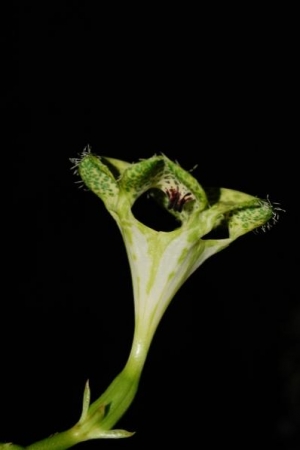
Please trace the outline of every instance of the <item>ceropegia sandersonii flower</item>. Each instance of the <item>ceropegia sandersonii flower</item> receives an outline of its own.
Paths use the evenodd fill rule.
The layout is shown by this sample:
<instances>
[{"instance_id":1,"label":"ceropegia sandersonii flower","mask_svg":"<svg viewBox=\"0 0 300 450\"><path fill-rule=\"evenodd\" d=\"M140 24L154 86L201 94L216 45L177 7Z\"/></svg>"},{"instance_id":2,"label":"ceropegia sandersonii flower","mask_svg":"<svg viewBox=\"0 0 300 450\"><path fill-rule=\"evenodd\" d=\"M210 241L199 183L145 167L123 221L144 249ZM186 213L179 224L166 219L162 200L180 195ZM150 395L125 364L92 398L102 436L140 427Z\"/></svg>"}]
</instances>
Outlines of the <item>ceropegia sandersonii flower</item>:
<instances>
[{"instance_id":1,"label":"ceropegia sandersonii flower","mask_svg":"<svg viewBox=\"0 0 300 450\"><path fill-rule=\"evenodd\" d=\"M135 313L135 334L132 352L135 356L144 360L153 335L163 314L174 295L190 275L208 258L226 247L240 236L259 227L263 227L277 217L270 202L239 191L223 188L219 189L213 200L209 199L204 189L190 173L164 155L155 156L134 163L130 163L116 159L94 155L88 146L78 159L73 160L75 168L86 186L100 198L115 220L122 234L126 248L131 270L134 295ZM178 220L178 228L168 232L154 230L137 220L131 210L135 202L146 191ZM202 239L211 231L222 224L228 226L228 237L221 239Z\"/></svg>"},{"instance_id":2,"label":"ceropegia sandersonii flower","mask_svg":"<svg viewBox=\"0 0 300 450\"><path fill-rule=\"evenodd\" d=\"M203 188L191 174L165 156L161 155L131 163L116 159L94 155L88 146L78 158L72 159L75 171L81 178L80 183L85 185L100 198L118 225L126 247L131 271L134 295L135 317L135 327L132 347L126 365L99 398L90 404L90 391L88 381L85 386L81 418L73 427L27 446L26 450L65 450L81 442L92 439L108 438L112 439L130 437L133 433L120 429L112 429L131 404L137 392L140 377L153 335L165 311L175 294L187 279L206 259L228 246L239 237L252 230L269 228L272 223L277 221L279 206L273 206L269 200L263 200L251 195L234 190L223 188L216 189L213 195ZM133 213L132 209L137 199L146 192L178 220L178 226L171 231L157 231L140 222ZM227 234L222 238L214 238L211 232L224 224L227 228ZM26 448L9 443L0 444L0 449L22 450ZM161 404L162 399L155 400Z\"/></svg>"},{"instance_id":3,"label":"ceropegia sandersonii flower","mask_svg":"<svg viewBox=\"0 0 300 450\"><path fill-rule=\"evenodd\" d=\"M125 366L100 397L91 404L89 382L85 385L81 418L71 429L53 435L26 447L27 450L65 450L81 442L92 439L130 437L133 433L120 429L112 429L131 404L137 392L140 377L153 335L165 311L175 294L191 274L208 258L226 247L239 237L252 230L269 228L270 224L277 221L279 208L271 204L269 200L263 200L251 195L234 190L223 188L216 189L213 196L205 190L191 174L165 156L161 155L131 163L116 159L94 155L88 146L79 157L71 160L76 173L81 177L80 183L85 185L100 198L118 225L126 247L131 271L134 295L135 317L135 327L132 348ZM146 192L178 220L178 226L171 231L157 231L140 222L133 214L132 209L137 199ZM225 225L228 233L222 238L213 238L212 230ZM0 443L0 449L10 448L20 450L24 448L17 445Z\"/></svg>"}]
</instances>

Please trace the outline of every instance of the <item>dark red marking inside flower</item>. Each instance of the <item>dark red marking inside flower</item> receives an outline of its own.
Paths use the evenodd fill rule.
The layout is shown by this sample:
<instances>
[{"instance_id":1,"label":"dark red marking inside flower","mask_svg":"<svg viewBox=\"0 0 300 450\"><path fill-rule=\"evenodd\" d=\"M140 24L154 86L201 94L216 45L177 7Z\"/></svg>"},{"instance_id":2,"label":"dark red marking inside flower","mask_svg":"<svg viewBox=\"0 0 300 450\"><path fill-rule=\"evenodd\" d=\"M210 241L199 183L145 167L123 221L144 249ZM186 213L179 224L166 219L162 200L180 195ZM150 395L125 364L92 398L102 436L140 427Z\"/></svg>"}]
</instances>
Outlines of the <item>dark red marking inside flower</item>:
<instances>
[{"instance_id":1,"label":"dark red marking inside flower","mask_svg":"<svg viewBox=\"0 0 300 450\"><path fill-rule=\"evenodd\" d=\"M173 209L177 212L182 212L183 207L185 203L192 200L192 193L188 192L187 193L183 195L181 194L179 189L177 188L171 188L166 190L166 195L168 196L169 202L167 206L168 209Z\"/></svg>"}]
</instances>

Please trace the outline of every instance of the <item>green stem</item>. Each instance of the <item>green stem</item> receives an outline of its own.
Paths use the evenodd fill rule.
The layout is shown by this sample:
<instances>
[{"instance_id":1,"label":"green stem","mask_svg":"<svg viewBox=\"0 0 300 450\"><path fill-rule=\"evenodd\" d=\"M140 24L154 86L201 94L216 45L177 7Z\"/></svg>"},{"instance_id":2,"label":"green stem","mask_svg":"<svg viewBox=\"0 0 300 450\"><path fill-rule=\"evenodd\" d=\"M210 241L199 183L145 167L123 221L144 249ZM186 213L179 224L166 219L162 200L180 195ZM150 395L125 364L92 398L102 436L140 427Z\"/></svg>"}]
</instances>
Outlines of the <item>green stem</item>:
<instances>
[{"instance_id":1,"label":"green stem","mask_svg":"<svg viewBox=\"0 0 300 450\"><path fill-rule=\"evenodd\" d=\"M66 431L55 434L49 437L25 447L26 450L64 450L68 449L78 443L82 441L78 435L77 437L72 427L71 429Z\"/></svg>"},{"instance_id":2,"label":"green stem","mask_svg":"<svg viewBox=\"0 0 300 450\"><path fill-rule=\"evenodd\" d=\"M120 374L116 377L104 393L93 403L91 405L88 413L92 415L96 412L97 409L104 405L107 412L101 422L101 429L106 430L110 430L119 421L131 404L136 394L140 378L145 362L150 343L146 345L147 340L141 340L136 332L135 333L130 355L124 368Z\"/></svg>"},{"instance_id":3,"label":"green stem","mask_svg":"<svg viewBox=\"0 0 300 450\"><path fill-rule=\"evenodd\" d=\"M21 447L16 445L0 444L0 450L66 450L81 442L92 439L111 437L125 437L132 434L121 430L116 432L110 431L128 409L136 395L141 374L146 358L150 343L139 339L137 333L135 333L131 352L125 367L113 381L106 390L96 401L92 403L76 425L70 429L53 435L47 438L32 444L26 447Z\"/></svg>"}]
</instances>

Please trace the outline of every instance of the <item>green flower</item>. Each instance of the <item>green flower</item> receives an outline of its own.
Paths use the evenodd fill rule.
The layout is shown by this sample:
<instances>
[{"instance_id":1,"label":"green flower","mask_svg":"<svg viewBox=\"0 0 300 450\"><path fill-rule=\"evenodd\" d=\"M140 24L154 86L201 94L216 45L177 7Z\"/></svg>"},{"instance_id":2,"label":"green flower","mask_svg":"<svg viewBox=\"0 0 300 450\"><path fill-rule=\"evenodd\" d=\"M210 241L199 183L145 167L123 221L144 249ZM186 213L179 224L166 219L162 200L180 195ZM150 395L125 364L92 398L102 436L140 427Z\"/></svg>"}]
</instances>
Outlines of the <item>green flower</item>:
<instances>
[{"instance_id":1,"label":"green flower","mask_svg":"<svg viewBox=\"0 0 300 450\"><path fill-rule=\"evenodd\" d=\"M81 178L84 184L102 200L105 206L115 220L123 237L130 265L134 293L135 327L132 348L127 362L124 368L107 389L93 404L84 403L83 416L75 427L76 433L87 438L116 437L127 436L131 434L123 430L111 430L115 424L129 407L136 394L141 373L155 331L167 307L178 290L193 272L209 257L225 248L240 236L259 227L269 227L270 220L276 220L277 216L270 202L238 191L222 188L209 195L192 175L164 155L156 156L132 164L121 160L93 155L88 146L79 158L73 160L75 171ZM134 202L146 192L178 220L178 227L171 232L157 231L138 221L132 211ZM227 226L228 234L224 239L210 237L209 233L220 226ZM89 389L84 396L89 399Z\"/></svg>"},{"instance_id":2,"label":"green flower","mask_svg":"<svg viewBox=\"0 0 300 450\"><path fill-rule=\"evenodd\" d=\"M177 291L194 271L208 258L226 247L240 236L259 227L265 227L274 216L273 208L270 202L235 190L220 188L216 194L214 200L209 199L204 189L191 174L163 155L151 157L133 164L112 158L95 156L88 147L78 160L74 160L75 167L86 186L100 198L115 220L122 234L126 248L131 269L135 308L135 333L131 357L143 364L154 333L167 307ZM149 193L157 202L178 220L179 226L171 232L156 231L137 220L131 210L135 202L145 192ZM228 227L228 237L221 239L209 239L207 235L215 228L224 225Z\"/></svg>"},{"instance_id":3,"label":"green flower","mask_svg":"<svg viewBox=\"0 0 300 450\"><path fill-rule=\"evenodd\" d=\"M271 222L277 220L277 207L273 208L270 202L238 191L222 188L209 195L191 174L163 155L142 160L134 164L111 158L95 156L88 147L78 158L73 160L75 172L79 174L84 184L99 197L115 220L122 234L126 248L131 270L134 295L135 313L135 327L132 348L125 366L99 398L90 404L91 395L88 382L85 387L83 399L82 413L78 422L70 429L53 435L26 447L27 450L65 450L79 443L92 439L130 437L133 433L120 429L112 429L130 406L136 394L143 366L155 331L167 307L178 290L192 273L209 257L225 248L240 236L259 227L268 228ZM132 212L132 208L137 199L146 192L178 220L178 227L170 232L156 231L137 220ZM227 226L228 234L224 239L212 238L209 233L220 226ZM23 447L0 443L0 448L22 449ZM159 405L164 399L155 399ZM156 427L154 416L152 427Z\"/></svg>"}]
</instances>

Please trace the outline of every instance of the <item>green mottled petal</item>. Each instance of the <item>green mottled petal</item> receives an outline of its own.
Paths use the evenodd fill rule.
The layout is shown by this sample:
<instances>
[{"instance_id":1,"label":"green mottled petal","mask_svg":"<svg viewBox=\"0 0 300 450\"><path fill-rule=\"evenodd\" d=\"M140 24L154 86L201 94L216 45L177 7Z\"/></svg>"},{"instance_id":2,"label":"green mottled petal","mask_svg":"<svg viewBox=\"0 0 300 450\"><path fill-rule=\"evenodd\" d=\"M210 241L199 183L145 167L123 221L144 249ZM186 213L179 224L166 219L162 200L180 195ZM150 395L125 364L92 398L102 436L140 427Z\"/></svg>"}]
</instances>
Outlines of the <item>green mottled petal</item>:
<instances>
[{"instance_id":1,"label":"green mottled petal","mask_svg":"<svg viewBox=\"0 0 300 450\"><path fill-rule=\"evenodd\" d=\"M162 177L164 172L164 162L162 157L158 157L154 156L154 157L140 161L139 163L132 164L124 171L122 176L119 182L120 188L127 196L130 200L132 204L136 198L137 198L149 189L157 185L157 184Z\"/></svg>"},{"instance_id":2,"label":"green mottled petal","mask_svg":"<svg viewBox=\"0 0 300 450\"><path fill-rule=\"evenodd\" d=\"M113 209L116 205L119 193L119 189L116 181L112 173L106 165L102 163L100 159L96 156L92 154L88 154L82 158L78 166L79 173L86 186L98 196L102 199L108 209Z\"/></svg>"},{"instance_id":3,"label":"green mottled petal","mask_svg":"<svg viewBox=\"0 0 300 450\"><path fill-rule=\"evenodd\" d=\"M259 227L264 227L273 216L273 210L272 206L268 201L262 200L257 199L256 202L251 205L242 207L232 211L230 214L228 221L229 235L231 239L235 239L242 235Z\"/></svg>"},{"instance_id":4,"label":"green mottled petal","mask_svg":"<svg viewBox=\"0 0 300 450\"><path fill-rule=\"evenodd\" d=\"M264 202L256 197L238 191L222 188L219 191L219 197L210 208L202 212L199 219L199 224L204 234L208 234L207 233L218 226L221 222L226 221L229 227L230 237L234 239L244 233L262 225L272 216L272 206L268 202ZM249 222L245 217L251 217L251 227ZM257 221L259 210L264 214L260 214L259 220ZM248 222L248 226L244 226L246 221ZM263 204L265 207L261 210ZM243 228L244 232L240 233ZM241 228L242 223L243 223L243 227Z\"/></svg>"}]
</instances>

